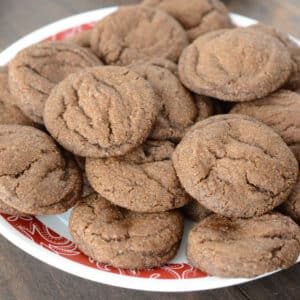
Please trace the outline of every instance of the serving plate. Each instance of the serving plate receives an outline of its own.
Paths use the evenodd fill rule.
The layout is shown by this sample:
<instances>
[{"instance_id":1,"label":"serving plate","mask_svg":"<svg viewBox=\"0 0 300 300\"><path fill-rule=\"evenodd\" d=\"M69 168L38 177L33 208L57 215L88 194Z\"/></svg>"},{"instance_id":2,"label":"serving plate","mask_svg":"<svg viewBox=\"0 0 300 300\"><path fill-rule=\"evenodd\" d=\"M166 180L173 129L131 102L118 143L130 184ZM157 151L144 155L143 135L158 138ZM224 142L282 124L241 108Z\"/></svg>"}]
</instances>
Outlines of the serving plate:
<instances>
[{"instance_id":1,"label":"serving plate","mask_svg":"<svg viewBox=\"0 0 300 300\"><path fill-rule=\"evenodd\" d=\"M179 292L184 291L195 291L212 289L244 283L272 274L272 272L253 279L226 279L209 276L200 270L194 268L188 264L185 255L186 236L192 225L192 222L186 222L184 236L180 249L176 257L166 266L159 268L139 271L118 269L105 264L98 263L80 252L71 240L68 228L68 222L70 211L63 214L50 216L26 217L19 217L0 214L0 233L12 243L29 254L42 261L61 270L83 278L97 282L120 287L139 290ZM43 40L62 40L71 36L78 32L92 28L95 22L115 11L118 7L109 7L88 12L66 18L41 28L22 38L0 53L0 65L6 65L15 55L20 50L30 45ZM255 20L236 14L231 14L232 19L235 24L242 27L256 23Z\"/></svg>"}]
</instances>

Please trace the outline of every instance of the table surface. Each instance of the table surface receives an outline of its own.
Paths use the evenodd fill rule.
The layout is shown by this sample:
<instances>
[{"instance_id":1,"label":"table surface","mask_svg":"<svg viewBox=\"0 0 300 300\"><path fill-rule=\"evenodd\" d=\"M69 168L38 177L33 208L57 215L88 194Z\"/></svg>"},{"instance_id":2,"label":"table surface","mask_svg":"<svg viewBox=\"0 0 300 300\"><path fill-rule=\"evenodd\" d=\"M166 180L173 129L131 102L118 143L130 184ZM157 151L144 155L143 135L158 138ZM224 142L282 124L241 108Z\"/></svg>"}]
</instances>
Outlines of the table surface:
<instances>
[{"instance_id":1,"label":"table surface","mask_svg":"<svg viewBox=\"0 0 300 300\"><path fill-rule=\"evenodd\" d=\"M0 235L0 300L13 300L17 299L24 300L73 299L161 299L237 299L300 299L300 263L290 269L264 279L234 287L202 292L174 294L141 292L117 288L95 283L72 276L40 262L12 245ZM70 15L107 6L134 3L139 2L134 0L113 1L105 0L30 0L23 1L16 0L0 0L0 51L24 35L46 24ZM275 26L282 30L300 38L300 0L265 0L224 0L231 11L245 15Z\"/></svg>"}]
</instances>

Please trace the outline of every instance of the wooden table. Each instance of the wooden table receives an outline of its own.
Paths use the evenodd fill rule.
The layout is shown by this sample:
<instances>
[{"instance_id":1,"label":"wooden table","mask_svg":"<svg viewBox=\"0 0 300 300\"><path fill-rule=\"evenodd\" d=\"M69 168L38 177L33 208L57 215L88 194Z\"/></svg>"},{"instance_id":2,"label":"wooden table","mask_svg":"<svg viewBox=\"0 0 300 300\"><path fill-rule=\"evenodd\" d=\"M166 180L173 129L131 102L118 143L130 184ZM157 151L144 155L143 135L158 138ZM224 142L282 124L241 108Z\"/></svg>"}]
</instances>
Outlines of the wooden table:
<instances>
[{"instance_id":1,"label":"wooden table","mask_svg":"<svg viewBox=\"0 0 300 300\"><path fill-rule=\"evenodd\" d=\"M288 270L267 278L239 286L205 292L174 294L141 292L111 287L81 279L65 273L38 261L12 245L2 237L0 237L0 300L27 300L96 299L207 299L300 299L300 263ZM0 51L22 36L48 23L70 15L107 6L134 3L139 2L132 0L117 1L103 0L29 0L24 1L16 0L0 0ZM287 31L300 39L300 0L224 0L229 7L231 11L246 15L276 26L282 30Z\"/></svg>"}]
</instances>

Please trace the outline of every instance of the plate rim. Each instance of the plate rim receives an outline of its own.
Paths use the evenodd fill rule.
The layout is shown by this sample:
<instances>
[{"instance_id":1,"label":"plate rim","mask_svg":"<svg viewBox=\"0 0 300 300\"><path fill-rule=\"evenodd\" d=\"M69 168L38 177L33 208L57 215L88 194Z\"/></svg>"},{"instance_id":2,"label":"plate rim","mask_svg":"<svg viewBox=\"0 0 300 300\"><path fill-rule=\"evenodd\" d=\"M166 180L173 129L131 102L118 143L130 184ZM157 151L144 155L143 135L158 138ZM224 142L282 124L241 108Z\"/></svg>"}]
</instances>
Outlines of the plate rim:
<instances>
[{"instance_id":1,"label":"plate rim","mask_svg":"<svg viewBox=\"0 0 300 300\"><path fill-rule=\"evenodd\" d=\"M123 288L145 291L168 292L179 292L200 291L221 288L241 284L259 279L280 271L279 270L254 278L247 279L243 278L221 278L208 276L204 278L181 279L159 279L132 277L108 272L92 268L68 259L50 251L38 244L34 242L19 232L1 216L0 221L0 234L17 247L38 260L67 273L74 275L78 277L100 283ZM115 6L111 6L73 15L45 25L21 38L0 52L0 66L8 63L15 55L21 49L40 41L50 36L79 25L89 22L96 21L115 11L119 7ZM231 13L232 21L238 25L243 22L246 26L257 23L258 21L235 13ZM293 39L300 45L300 41L294 38ZM179 285L178 280L181 280Z\"/></svg>"}]
</instances>

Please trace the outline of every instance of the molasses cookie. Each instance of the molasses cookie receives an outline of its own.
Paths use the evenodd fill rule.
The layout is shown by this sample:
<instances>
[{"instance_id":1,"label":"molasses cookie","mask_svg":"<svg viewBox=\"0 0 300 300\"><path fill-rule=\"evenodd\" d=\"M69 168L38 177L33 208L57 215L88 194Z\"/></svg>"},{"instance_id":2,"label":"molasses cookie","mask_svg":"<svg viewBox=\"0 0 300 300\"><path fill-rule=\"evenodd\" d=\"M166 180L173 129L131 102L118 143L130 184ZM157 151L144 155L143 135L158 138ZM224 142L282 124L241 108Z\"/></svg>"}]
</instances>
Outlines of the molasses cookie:
<instances>
[{"instance_id":1,"label":"molasses cookie","mask_svg":"<svg viewBox=\"0 0 300 300\"><path fill-rule=\"evenodd\" d=\"M21 110L16 106L16 100L12 95L10 92L8 84L8 76L7 69L5 68L1 68L0 66L0 124L10 124L29 125L33 125L33 122L23 114Z\"/></svg>"},{"instance_id":2,"label":"molasses cookie","mask_svg":"<svg viewBox=\"0 0 300 300\"><path fill-rule=\"evenodd\" d=\"M77 72L85 68L95 66L101 64L98 58L92 54L89 50L70 43L54 41L50 41L33 45L19 52L9 65L9 83L11 92L18 100L18 105L27 116L35 122L43 124L43 115L44 105L53 87L71 73Z\"/></svg>"},{"instance_id":3,"label":"molasses cookie","mask_svg":"<svg viewBox=\"0 0 300 300\"><path fill-rule=\"evenodd\" d=\"M166 58L176 62L182 51L188 44L188 39L184 30L178 22L170 16L162 11L156 10L151 8L139 6L121 7L118 11L108 16L97 23L93 29L91 37L91 44L93 52L97 54L106 64L113 65L127 65L134 61L141 59L157 57Z\"/></svg>"},{"instance_id":4,"label":"molasses cookie","mask_svg":"<svg viewBox=\"0 0 300 300\"><path fill-rule=\"evenodd\" d=\"M184 88L179 80L172 72L165 68L149 63L135 63L129 66L130 69L136 72L150 83L156 93L160 97L161 110L157 118L157 120L150 135L150 139L161 140L168 140L179 141L183 136L187 128L193 124L197 115L197 111L191 94Z\"/></svg>"},{"instance_id":5,"label":"molasses cookie","mask_svg":"<svg viewBox=\"0 0 300 300\"><path fill-rule=\"evenodd\" d=\"M22 212L10 206L9 206L1 200L0 201L0 213L2 213L10 215L19 216L23 216L27 214L22 213Z\"/></svg>"},{"instance_id":6,"label":"molasses cookie","mask_svg":"<svg viewBox=\"0 0 300 300\"><path fill-rule=\"evenodd\" d=\"M135 269L144 269L162 266L175 256L179 247L183 232L183 221L181 216L177 211L151 214L146 214L131 212L113 205L99 195L95 194L83 199L73 210L70 219L69 226L72 237L79 249L92 258L102 263L106 263L118 268Z\"/></svg>"},{"instance_id":7,"label":"molasses cookie","mask_svg":"<svg viewBox=\"0 0 300 300\"><path fill-rule=\"evenodd\" d=\"M62 213L75 204L81 192L81 178L79 170L74 161L63 157L53 140L48 135L41 131L32 127L16 125L0 125L0 145L1 149L0 158L0 182L1 200L7 205L19 211L29 214L41 214L39 215Z\"/></svg>"},{"instance_id":8,"label":"molasses cookie","mask_svg":"<svg viewBox=\"0 0 300 300\"><path fill-rule=\"evenodd\" d=\"M193 221L198 222L210 215L212 212L203 206L197 201L193 199L189 202L189 203L182 208L182 211L187 218Z\"/></svg>"},{"instance_id":9,"label":"molasses cookie","mask_svg":"<svg viewBox=\"0 0 300 300\"><path fill-rule=\"evenodd\" d=\"M123 155L143 143L149 135L158 113L158 98L149 83L136 73L124 67L110 66L87 69L71 75L59 84L52 92L45 105L44 118L45 124L49 132L64 148L77 155L87 157L106 157Z\"/></svg>"},{"instance_id":10,"label":"molasses cookie","mask_svg":"<svg viewBox=\"0 0 300 300\"><path fill-rule=\"evenodd\" d=\"M280 90L264 98L254 101L236 104L231 111L232 113L248 115L272 127L283 139L295 154L296 155L300 153L300 94L286 90Z\"/></svg>"},{"instance_id":11,"label":"molasses cookie","mask_svg":"<svg viewBox=\"0 0 300 300\"><path fill-rule=\"evenodd\" d=\"M263 214L284 202L290 194L298 176L298 164L293 154L279 135L265 124L242 115L225 116L221 115L199 122L190 129L173 153L173 161L176 172L185 190L195 199L208 209L228 217L250 217Z\"/></svg>"},{"instance_id":12,"label":"molasses cookie","mask_svg":"<svg viewBox=\"0 0 300 300\"><path fill-rule=\"evenodd\" d=\"M300 230L297 224L292 221L289 217L276 213L272 213L249 219L228 219L224 217L215 215L210 216L198 223L189 233L187 245L187 258L192 265L204 271L210 275L221 277L242 277L246 278L255 277L259 275L279 269L283 269L291 267L296 261L300 251Z\"/></svg>"},{"instance_id":13,"label":"molasses cookie","mask_svg":"<svg viewBox=\"0 0 300 300\"><path fill-rule=\"evenodd\" d=\"M240 102L260 98L265 96L276 90L287 82L292 70L292 62L289 51L280 41L270 35L257 31L241 28L216 31L204 35L200 37L184 50L180 58L179 67L179 73L182 83L195 93L210 96L222 100Z\"/></svg>"},{"instance_id":14,"label":"molasses cookie","mask_svg":"<svg viewBox=\"0 0 300 300\"><path fill-rule=\"evenodd\" d=\"M86 164L86 171L87 177L92 187L100 194L107 199L115 204L137 212L160 212L182 207L190 201L190 197L184 191L179 182L172 164L171 157L175 147L173 143L166 141L153 141L149 140L133 152L123 157L118 158L98 159L87 159Z\"/></svg>"},{"instance_id":15,"label":"molasses cookie","mask_svg":"<svg viewBox=\"0 0 300 300\"><path fill-rule=\"evenodd\" d=\"M285 201L281 207L282 211L286 214L288 215L295 221L299 224L300 224L300 178L298 178L298 180L294 188L287 201Z\"/></svg>"},{"instance_id":16,"label":"molasses cookie","mask_svg":"<svg viewBox=\"0 0 300 300\"><path fill-rule=\"evenodd\" d=\"M293 68L292 73L286 85L285 84L285 88L293 90L296 90L300 88L300 47L294 42L289 38L287 34L283 33L272 27L259 23L248 27L255 30L259 30L264 32L273 36L282 42L287 48L290 53L293 63Z\"/></svg>"},{"instance_id":17,"label":"molasses cookie","mask_svg":"<svg viewBox=\"0 0 300 300\"><path fill-rule=\"evenodd\" d=\"M186 31L188 36L191 41L195 40L198 37L208 32L224 28L231 28L234 26L231 21L228 10L222 2L218 0L191 0L187 1L177 0L143 0L142 5L158 8L165 11L177 20L183 27Z\"/></svg>"},{"instance_id":18,"label":"molasses cookie","mask_svg":"<svg viewBox=\"0 0 300 300\"><path fill-rule=\"evenodd\" d=\"M82 47L89 48L90 48L91 30L87 30L77 33L71 37L65 40L67 42L75 44Z\"/></svg>"}]
</instances>

